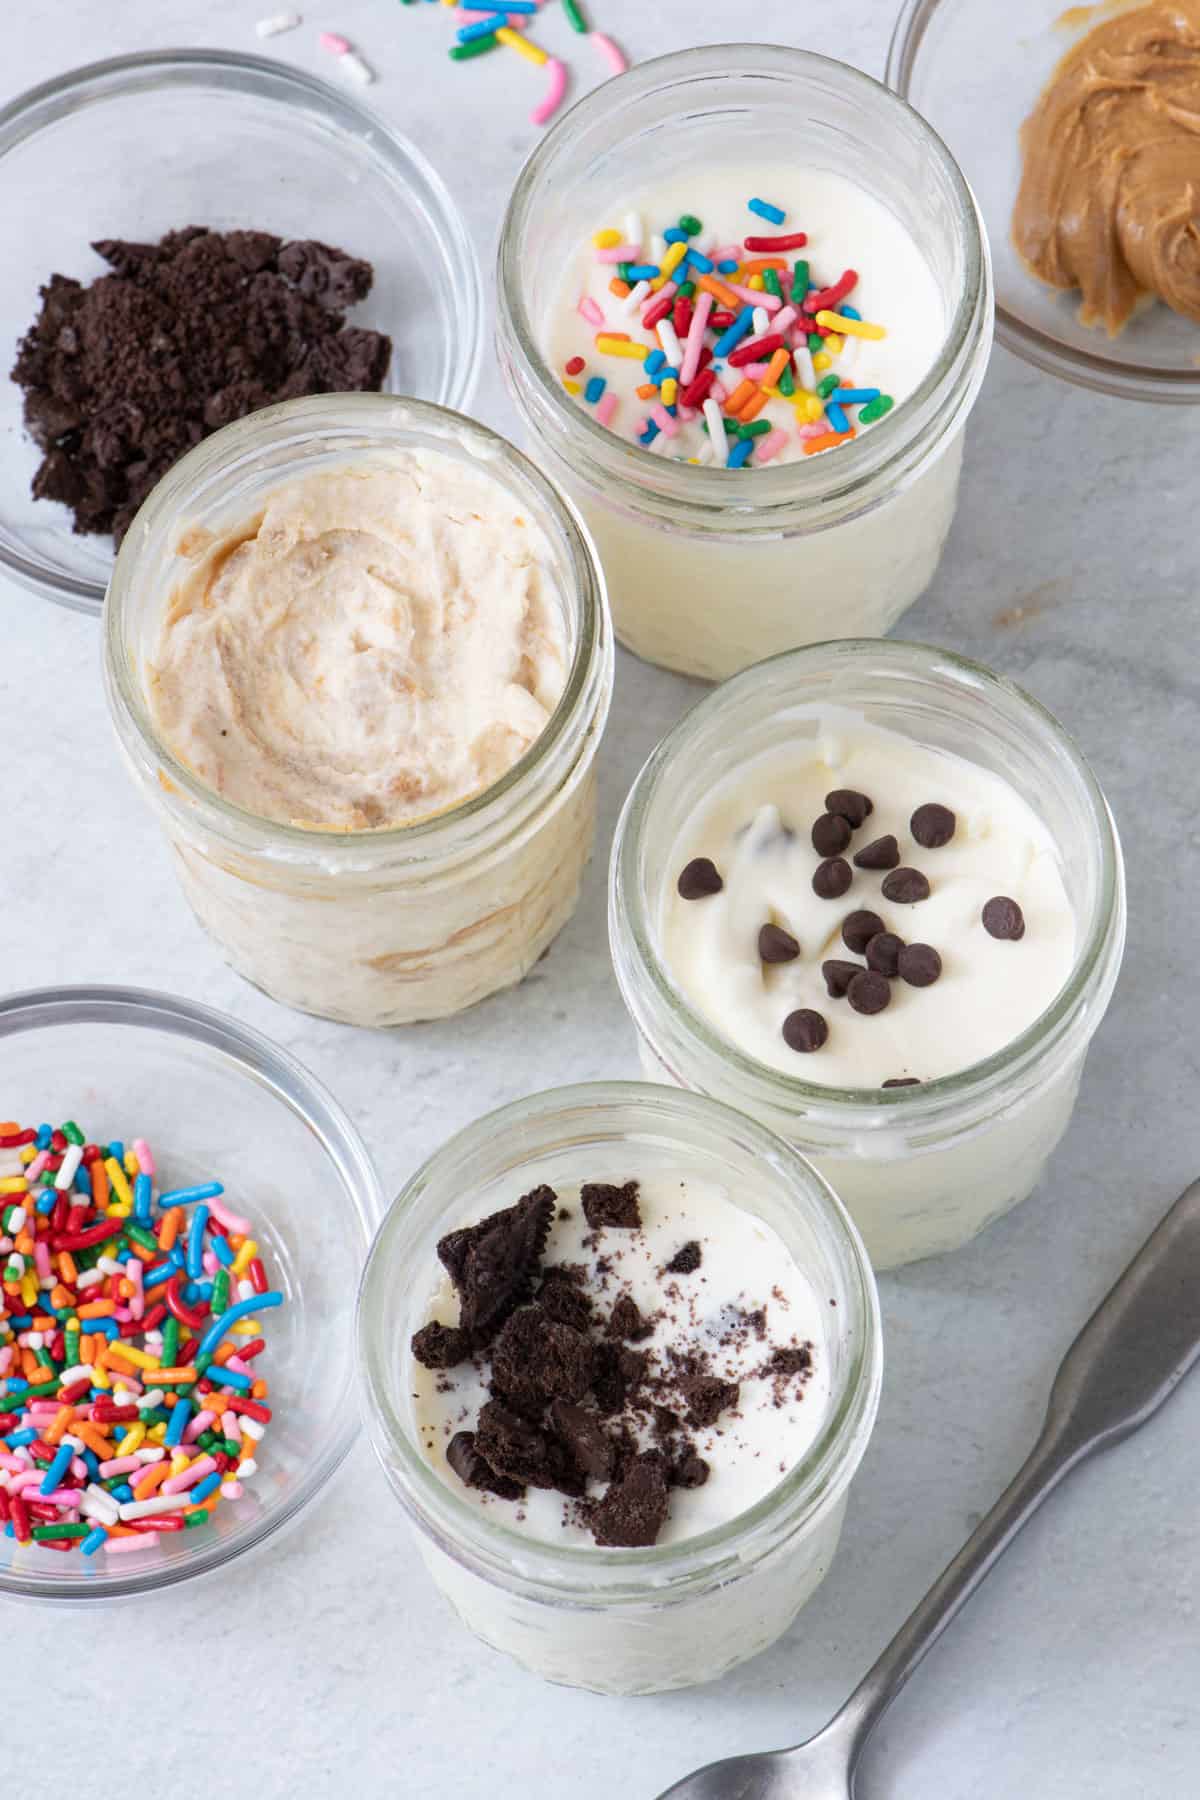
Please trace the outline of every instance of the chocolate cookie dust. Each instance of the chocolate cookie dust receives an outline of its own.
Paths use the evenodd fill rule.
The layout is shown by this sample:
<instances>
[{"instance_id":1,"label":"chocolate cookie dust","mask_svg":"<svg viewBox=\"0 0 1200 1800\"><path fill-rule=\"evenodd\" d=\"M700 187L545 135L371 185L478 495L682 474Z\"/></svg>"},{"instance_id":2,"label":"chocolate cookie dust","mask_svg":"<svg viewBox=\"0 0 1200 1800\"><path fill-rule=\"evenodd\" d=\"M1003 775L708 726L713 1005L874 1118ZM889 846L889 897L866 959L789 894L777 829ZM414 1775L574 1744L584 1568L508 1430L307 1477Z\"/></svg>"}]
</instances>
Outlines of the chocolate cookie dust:
<instances>
[{"instance_id":1,"label":"chocolate cookie dust","mask_svg":"<svg viewBox=\"0 0 1200 1800\"><path fill-rule=\"evenodd\" d=\"M367 297L373 282L372 264L315 241L286 241L262 231L216 232L192 225L151 245L104 239L91 246L113 269L88 285L55 273L41 289L41 311L19 346L11 377L23 390L26 428L44 454L31 486L35 497L62 502L72 511L76 533L112 533L118 546L137 509L161 476L189 449L222 426L275 402L327 392L380 390L391 358L391 340L381 333L345 325L345 310Z\"/></svg>"},{"instance_id":2,"label":"chocolate cookie dust","mask_svg":"<svg viewBox=\"0 0 1200 1800\"><path fill-rule=\"evenodd\" d=\"M603 1547L636 1547L653 1545L669 1515L672 1490L700 1487L710 1472L688 1431L711 1427L739 1406L739 1385L715 1374L703 1352L634 1349L655 1327L628 1293L609 1300L610 1264L600 1257L591 1273L582 1263L541 1266L558 1202L552 1189L540 1185L510 1207L442 1238L437 1251L460 1301L458 1326L431 1321L412 1337L412 1353L426 1368L442 1370L473 1358L488 1392L471 1429L458 1429L446 1447L447 1464L463 1484L504 1500L519 1501L530 1487L557 1490L573 1504L576 1517ZM634 1232L640 1227L639 1185L584 1184L583 1209L593 1231ZM812 1368L811 1346L764 1347L762 1374L773 1382L775 1404L785 1405L787 1385L806 1380ZM694 1274L701 1265L700 1245L691 1240L659 1272L665 1310L680 1294L677 1277ZM765 1311L741 1313L728 1329L739 1343L765 1339Z\"/></svg>"}]
</instances>

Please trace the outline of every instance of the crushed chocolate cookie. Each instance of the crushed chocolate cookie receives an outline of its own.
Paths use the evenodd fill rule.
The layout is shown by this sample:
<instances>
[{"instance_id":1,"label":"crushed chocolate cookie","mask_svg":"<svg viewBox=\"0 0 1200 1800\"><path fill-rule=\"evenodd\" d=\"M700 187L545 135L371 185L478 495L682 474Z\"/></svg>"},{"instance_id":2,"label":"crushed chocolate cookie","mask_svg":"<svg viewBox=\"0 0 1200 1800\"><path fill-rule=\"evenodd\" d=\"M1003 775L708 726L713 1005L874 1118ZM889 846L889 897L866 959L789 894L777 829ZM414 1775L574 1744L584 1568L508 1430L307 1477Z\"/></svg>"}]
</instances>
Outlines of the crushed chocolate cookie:
<instances>
[{"instance_id":1,"label":"crushed chocolate cookie","mask_svg":"<svg viewBox=\"0 0 1200 1800\"><path fill-rule=\"evenodd\" d=\"M496 1473L477 1450L475 1434L469 1431L460 1431L451 1438L446 1449L446 1459L450 1468L466 1486L492 1493L501 1499L516 1500L525 1498L525 1487L519 1483Z\"/></svg>"},{"instance_id":2,"label":"crushed chocolate cookie","mask_svg":"<svg viewBox=\"0 0 1200 1800\"><path fill-rule=\"evenodd\" d=\"M558 1397L577 1402L589 1391L592 1379L593 1350L586 1336L571 1327L549 1317L539 1305L522 1307L507 1320L492 1348L492 1375L495 1386L502 1394L525 1407Z\"/></svg>"},{"instance_id":3,"label":"crushed chocolate cookie","mask_svg":"<svg viewBox=\"0 0 1200 1800\"><path fill-rule=\"evenodd\" d=\"M778 1347L773 1350L770 1365L771 1373L789 1376L810 1372L813 1365L812 1349L810 1345Z\"/></svg>"},{"instance_id":4,"label":"crushed chocolate cookie","mask_svg":"<svg viewBox=\"0 0 1200 1800\"><path fill-rule=\"evenodd\" d=\"M882 1083L882 1087L886 1089L898 1088L921 1085L920 1079L912 1077L902 1077L900 1078L889 1078Z\"/></svg>"},{"instance_id":5,"label":"crushed chocolate cookie","mask_svg":"<svg viewBox=\"0 0 1200 1800\"><path fill-rule=\"evenodd\" d=\"M490 1399L481 1407L475 1434L475 1450L496 1473L524 1486L551 1488L556 1486L550 1440L542 1430L495 1399Z\"/></svg>"},{"instance_id":6,"label":"crushed chocolate cookie","mask_svg":"<svg viewBox=\"0 0 1200 1800\"><path fill-rule=\"evenodd\" d=\"M641 1222L638 1200L639 1184L635 1179L619 1186L613 1184L599 1183L584 1184L581 1189L581 1201L588 1224L595 1230L606 1228L627 1229L639 1229Z\"/></svg>"},{"instance_id":7,"label":"crushed chocolate cookie","mask_svg":"<svg viewBox=\"0 0 1200 1800\"><path fill-rule=\"evenodd\" d=\"M608 1547L648 1547L655 1543L668 1514L669 1496L665 1460L659 1451L651 1450L636 1455L619 1480L613 1482L605 1495L591 1511L591 1526L596 1543Z\"/></svg>"},{"instance_id":8,"label":"crushed chocolate cookie","mask_svg":"<svg viewBox=\"0 0 1200 1800\"><path fill-rule=\"evenodd\" d=\"M690 1240L681 1247L666 1265L666 1272L670 1274L690 1274L700 1267L702 1262L702 1250L698 1241Z\"/></svg>"},{"instance_id":9,"label":"crushed chocolate cookie","mask_svg":"<svg viewBox=\"0 0 1200 1800\"><path fill-rule=\"evenodd\" d=\"M418 1362L428 1369L439 1370L451 1368L466 1360L472 1352L470 1333L443 1324L437 1321L432 1321L413 1335L411 1342L412 1352Z\"/></svg>"},{"instance_id":10,"label":"crushed chocolate cookie","mask_svg":"<svg viewBox=\"0 0 1200 1800\"><path fill-rule=\"evenodd\" d=\"M710 1472L709 1464L693 1449L687 1449L674 1458L669 1467L668 1474L668 1482L671 1487L685 1489L694 1489L704 1485L708 1480Z\"/></svg>"},{"instance_id":11,"label":"crushed chocolate cookie","mask_svg":"<svg viewBox=\"0 0 1200 1800\"><path fill-rule=\"evenodd\" d=\"M437 1253L460 1298L460 1327L474 1335L478 1343L497 1330L508 1316L530 1295L533 1276L547 1243L557 1199L550 1187L539 1186L508 1208L493 1214L476 1224L447 1234L437 1244Z\"/></svg>"},{"instance_id":12,"label":"crushed chocolate cookie","mask_svg":"<svg viewBox=\"0 0 1200 1800\"><path fill-rule=\"evenodd\" d=\"M549 1317L580 1332L586 1332L592 1317L592 1301L576 1282L558 1272L560 1265L544 1271L536 1302Z\"/></svg>"},{"instance_id":13,"label":"crushed chocolate cookie","mask_svg":"<svg viewBox=\"0 0 1200 1800\"><path fill-rule=\"evenodd\" d=\"M622 1295L615 1304L606 1327L606 1335L635 1343L653 1335L654 1325L644 1319L640 1309L630 1296Z\"/></svg>"},{"instance_id":14,"label":"crushed chocolate cookie","mask_svg":"<svg viewBox=\"0 0 1200 1800\"><path fill-rule=\"evenodd\" d=\"M723 880L714 863L709 858L699 857L690 861L680 873L677 883L678 892L683 899L692 901L712 896L722 891L724 885Z\"/></svg>"},{"instance_id":15,"label":"crushed chocolate cookie","mask_svg":"<svg viewBox=\"0 0 1200 1800\"><path fill-rule=\"evenodd\" d=\"M725 1381L715 1376L698 1374L683 1376L678 1384L688 1404L687 1422L695 1428L711 1427L724 1411L737 1405L740 1392L739 1384Z\"/></svg>"},{"instance_id":16,"label":"crushed chocolate cookie","mask_svg":"<svg viewBox=\"0 0 1200 1800\"><path fill-rule=\"evenodd\" d=\"M681 1424L680 1416L670 1408L660 1404L655 1404L652 1409L653 1428L656 1436L662 1441L669 1441L680 1428Z\"/></svg>"},{"instance_id":17,"label":"crushed chocolate cookie","mask_svg":"<svg viewBox=\"0 0 1200 1800\"><path fill-rule=\"evenodd\" d=\"M554 1430L565 1445L575 1463L588 1477L606 1481L612 1475L616 1458L614 1443L605 1431L597 1414L565 1400L556 1399L550 1407L550 1420Z\"/></svg>"}]
</instances>

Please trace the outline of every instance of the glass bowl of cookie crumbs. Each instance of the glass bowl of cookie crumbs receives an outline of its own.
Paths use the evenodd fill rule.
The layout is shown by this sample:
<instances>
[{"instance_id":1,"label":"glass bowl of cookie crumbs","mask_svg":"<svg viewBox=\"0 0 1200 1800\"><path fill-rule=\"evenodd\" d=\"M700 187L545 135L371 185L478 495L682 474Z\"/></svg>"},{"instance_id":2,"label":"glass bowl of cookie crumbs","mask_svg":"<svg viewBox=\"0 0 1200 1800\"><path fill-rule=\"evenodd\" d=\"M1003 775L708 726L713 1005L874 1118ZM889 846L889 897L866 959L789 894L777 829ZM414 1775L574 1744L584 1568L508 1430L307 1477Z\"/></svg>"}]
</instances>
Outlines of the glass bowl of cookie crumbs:
<instances>
[{"instance_id":1,"label":"glass bowl of cookie crumbs","mask_svg":"<svg viewBox=\"0 0 1200 1800\"><path fill-rule=\"evenodd\" d=\"M317 78L269 59L204 50L174 50L97 62L30 90L0 111L0 217L6 237L0 272L0 571L46 598L79 611L99 613L118 544L149 490L179 456L209 432L260 407L305 394L359 389L403 393L462 410L470 401L484 328L479 265L457 208L438 176L411 143L357 101Z\"/></svg>"}]
</instances>

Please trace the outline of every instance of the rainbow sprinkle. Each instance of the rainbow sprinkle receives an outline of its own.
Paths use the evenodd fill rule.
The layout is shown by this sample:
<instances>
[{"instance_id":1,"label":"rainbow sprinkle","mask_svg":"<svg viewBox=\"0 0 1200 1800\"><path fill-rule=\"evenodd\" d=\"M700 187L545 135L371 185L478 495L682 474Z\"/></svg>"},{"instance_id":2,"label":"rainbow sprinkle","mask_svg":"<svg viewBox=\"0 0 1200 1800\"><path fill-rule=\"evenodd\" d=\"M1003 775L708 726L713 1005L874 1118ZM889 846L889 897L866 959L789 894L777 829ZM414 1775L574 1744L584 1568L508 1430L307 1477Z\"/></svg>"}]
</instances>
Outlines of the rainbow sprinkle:
<instances>
[{"instance_id":1,"label":"rainbow sprinkle","mask_svg":"<svg viewBox=\"0 0 1200 1800\"><path fill-rule=\"evenodd\" d=\"M456 62L465 62L504 47L546 72L546 92L530 114L531 122L539 127L547 124L563 103L569 84L568 64L522 34L541 12L549 10L548 0L499 0L493 5L484 0L462 6L459 0L443 0L443 5L454 10L456 18L464 22L457 26L449 57ZM612 74L621 74L630 66L623 52L609 36L590 28L578 0L562 0L562 11L571 30L588 39ZM414 4L416 0L402 0L402 4Z\"/></svg>"},{"instance_id":2,"label":"rainbow sprinkle","mask_svg":"<svg viewBox=\"0 0 1200 1800\"><path fill-rule=\"evenodd\" d=\"M594 367L577 355L566 366L564 385L603 423L646 448L678 439L681 424L700 420L707 443L701 461L732 469L761 466L777 458L794 438L777 420L758 417L773 400L787 402L795 419L795 438L805 456L841 447L893 408L894 398L876 387L859 387L836 367L853 341L884 339L886 327L863 318L848 298L857 287L858 274L852 267L826 285L813 277L806 232L787 229L786 211L767 199L749 198L748 211L777 229L767 235L748 233L737 243L719 245L697 215L686 213L649 238L637 213L592 234L594 262L612 271L607 311L588 293L579 299L577 311L593 328ZM640 362L643 379L635 393L644 410L615 426L619 405L602 370L609 358Z\"/></svg>"},{"instance_id":3,"label":"rainbow sprinkle","mask_svg":"<svg viewBox=\"0 0 1200 1800\"><path fill-rule=\"evenodd\" d=\"M228 1209L219 1180L158 1192L155 1158L146 1141L90 1143L72 1119L59 1128L0 1123L0 1527L21 1546L94 1556L133 1553L158 1545L163 1536L205 1525L222 1500L237 1500L256 1473L258 1447L271 1416L267 1382L255 1373L254 1361L265 1348L256 1315L283 1304L283 1293L271 1291L249 1221Z\"/></svg>"}]
</instances>

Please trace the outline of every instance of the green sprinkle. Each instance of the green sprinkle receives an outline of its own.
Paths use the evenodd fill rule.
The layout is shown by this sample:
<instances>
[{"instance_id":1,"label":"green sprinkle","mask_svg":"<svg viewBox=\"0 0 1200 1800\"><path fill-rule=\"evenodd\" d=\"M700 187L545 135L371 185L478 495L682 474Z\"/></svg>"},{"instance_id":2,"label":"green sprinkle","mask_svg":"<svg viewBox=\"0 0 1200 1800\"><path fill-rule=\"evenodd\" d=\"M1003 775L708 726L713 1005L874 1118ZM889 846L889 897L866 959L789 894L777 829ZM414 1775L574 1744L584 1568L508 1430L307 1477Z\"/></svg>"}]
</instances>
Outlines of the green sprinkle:
<instances>
[{"instance_id":1,"label":"green sprinkle","mask_svg":"<svg viewBox=\"0 0 1200 1800\"><path fill-rule=\"evenodd\" d=\"M563 10L570 24L575 31L581 34L587 34L588 26L575 0L563 0Z\"/></svg>"},{"instance_id":2,"label":"green sprinkle","mask_svg":"<svg viewBox=\"0 0 1200 1800\"><path fill-rule=\"evenodd\" d=\"M695 283L689 280L679 284L677 290L677 297L691 299L695 296L696 288Z\"/></svg>"},{"instance_id":3,"label":"green sprinkle","mask_svg":"<svg viewBox=\"0 0 1200 1800\"><path fill-rule=\"evenodd\" d=\"M740 424L737 429L737 436L741 439L753 439L768 433L772 428L771 422L767 420L756 420L749 423Z\"/></svg>"},{"instance_id":4,"label":"green sprinkle","mask_svg":"<svg viewBox=\"0 0 1200 1800\"><path fill-rule=\"evenodd\" d=\"M632 280L630 272L633 265L629 261L622 262L617 265L617 275L619 279L629 285L632 285Z\"/></svg>"},{"instance_id":5,"label":"green sprinkle","mask_svg":"<svg viewBox=\"0 0 1200 1800\"><path fill-rule=\"evenodd\" d=\"M218 1447L220 1441L214 1431L208 1430L201 1433L196 1441L206 1451L210 1451Z\"/></svg>"},{"instance_id":6,"label":"green sprinkle","mask_svg":"<svg viewBox=\"0 0 1200 1800\"><path fill-rule=\"evenodd\" d=\"M76 1122L68 1119L61 1127L63 1134L71 1144L82 1147L85 1143L85 1138Z\"/></svg>"},{"instance_id":7,"label":"green sprinkle","mask_svg":"<svg viewBox=\"0 0 1200 1800\"><path fill-rule=\"evenodd\" d=\"M84 1538L89 1534L92 1526L79 1523L64 1523L33 1526L31 1534L33 1541L49 1541Z\"/></svg>"},{"instance_id":8,"label":"green sprinkle","mask_svg":"<svg viewBox=\"0 0 1200 1800\"><path fill-rule=\"evenodd\" d=\"M876 400L869 402L859 410L858 419L860 423L870 423L886 415L894 405L894 397L882 393Z\"/></svg>"},{"instance_id":9,"label":"green sprinkle","mask_svg":"<svg viewBox=\"0 0 1200 1800\"><path fill-rule=\"evenodd\" d=\"M810 333L807 340L809 351L815 354L821 351L824 347L824 340L819 333Z\"/></svg>"},{"instance_id":10,"label":"green sprinkle","mask_svg":"<svg viewBox=\"0 0 1200 1800\"><path fill-rule=\"evenodd\" d=\"M804 262L798 262L792 272L792 285L791 300L793 306L798 306L808 291L808 264Z\"/></svg>"},{"instance_id":11,"label":"green sprinkle","mask_svg":"<svg viewBox=\"0 0 1200 1800\"><path fill-rule=\"evenodd\" d=\"M133 1222L127 1222L125 1228L125 1235L131 1240L144 1248L157 1254L159 1250L159 1245L152 1232L143 1226Z\"/></svg>"},{"instance_id":12,"label":"green sprinkle","mask_svg":"<svg viewBox=\"0 0 1200 1800\"><path fill-rule=\"evenodd\" d=\"M817 384L817 393L822 399L826 399L841 383L841 379L837 374L830 372L822 377Z\"/></svg>"},{"instance_id":13,"label":"green sprinkle","mask_svg":"<svg viewBox=\"0 0 1200 1800\"><path fill-rule=\"evenodd\" d=\"M457 61L469 60L499 47L499 41L493 32L469 41L453 46L449 51L450 59Z\"/></svg>"},{"instance_id":14,"label":"green sprinkle","mask_svg":"<svg viewBox=\"0 0 1200 1800\"><path fill-rule=\"evenodd\" d=\"M211 1516L204 1508L197 1511L185 1513L184 1526L185 1530L202 1526L208 1524Z\"/></svg>"},{"instance_id":15,"label":"green sprinkle","mask_svg":"<svg viewBox=\"0 0 1200 1800\"><path fill-rule=\"evenodd\" d=\"M727 417L723 417L723 423L727 436L737 436L740 429L740 422L734 419Z\"/></svg>"},{"instance_id":16,"label":"green sprinkle","mask_svg":"<svg viewBox=\"0 0 1200 1800\"><path fill-rule=\"evenodd\" d=\"M222 1267L213 1278L213 1286L211 1306L212 1316L217 1317L221 1315L228 1309L229 1301L230 1279L227 1269Z\"/></svg>"},{"instance_id":17,"label":"green sprinkle","mask_svg":"<svg viewBox=\"0 0 1200 1800\"><path fill-rule=\"evenodd\" d=\"M163 1324L163 1341L161 1359L161 1365L169 1368L175 1366L179 1343L179 1324L177 1319L172 1313Z\"/></svg>"},{"instance_id":18,"label":"green sprinkle","mask_svg":"<svg viewBox=\"0 0 1200 1800\"><path fill-rule=\"evenodd\" d=\"M31 1384L22 1394L22 1399L26 1399L31 1396L36 1396L56 1393L59 1383L57 1378L48 1382L37 1384Z\"/></svg>"},{"instance_id":19,"label":"green sprinkle","mask_svg":"<svg viewBox=\"0 0 1200 1800\"><path fill-rule=\"evenodd\" d=\"M236 1459L241 1455L242 1446L233 1439L226 1438L220 1441L220 1449L227 1455Z\"/></svg>"},{"instance_id":20,"label":"green sprinkle","mask_svg":"<svg viewBox=\"0 0 1200 1800\"><path fill-rule=\"evenodd\" d=\"M40 1366L49 1370L54 1370L55 1364L48 1352L44 1347L39 1347L35 1352L35 1357Z\"/></svg>"},{"instance_id":21,"label":"green sprinkle","mask_svg":"<svg viewBox=\"0 0 1200 1800\"><path fill-rule=\"evenodd\" d=\"M782 372L779 381L779 389L784 396L790 398L795 394L795 382L790 361Z\"/></svg>"},{"instance_id":22,"label":"green sprinkle","mask_svg":"<svg viewBox=\"0 0 1200 1800\"><path fill-rule=\"evenodd\" d=\"M207 1354L200 1354L194 1360L193 1365L197 1371L197 1376L203 1376L211 1366L213 1359L211 1355Z\"/></svg>"},{"instance_id":23,"label":"green sprinkle","mask_svg":"<svg viewBox=\"0 0 1200 1800\"><path fill-rule=\"evenodd\" d=\"M777 272L770 268L763 271L764 290L776 298L782 299L782 291Z\"/></svg>"},{"instance_id":24,"label":"green sprinkle","mask_svg":"<svg viewBox=\"0 0 1200 1800\"><path fill-rule=\"evenodd\" d=\"M678 221L678 228L691 236L697 236L702 231L702 222L693 214L683 214Z\"/></svg>"}]
</instances>

